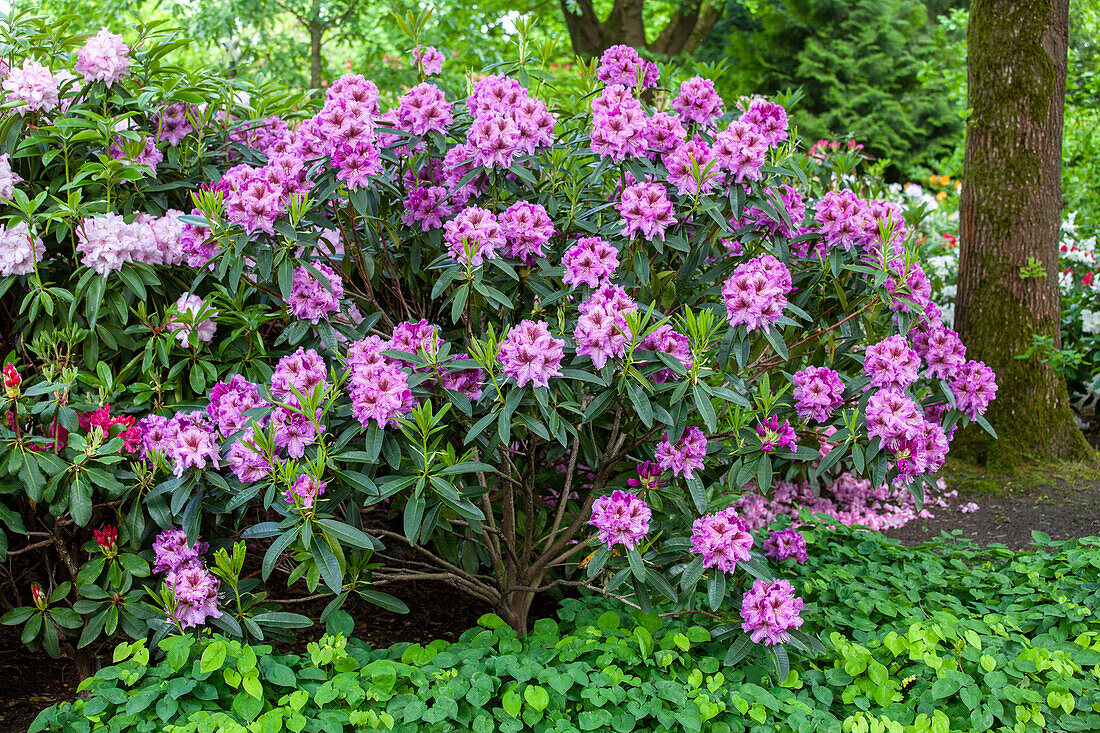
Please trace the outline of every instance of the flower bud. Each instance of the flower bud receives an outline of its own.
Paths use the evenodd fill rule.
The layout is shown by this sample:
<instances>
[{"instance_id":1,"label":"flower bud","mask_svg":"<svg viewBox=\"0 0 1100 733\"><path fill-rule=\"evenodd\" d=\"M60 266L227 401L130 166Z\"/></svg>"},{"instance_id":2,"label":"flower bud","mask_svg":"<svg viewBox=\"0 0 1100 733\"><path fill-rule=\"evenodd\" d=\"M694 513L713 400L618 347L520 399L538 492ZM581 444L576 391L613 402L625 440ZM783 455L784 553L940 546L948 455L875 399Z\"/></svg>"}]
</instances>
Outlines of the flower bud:
<instances>
[{"instance_id":1,"label":"flower bud","mask_svg":"<svg viewBox=\"0 0 1100 733\"><path fill-rule=\"evenodd\" d=\"M95 540L101 551L106 557L111 558L115 557L118 552L117 543L118 531L116 527L110 525L106 525L99 529L93 532Z\"/></svg>"},{"instance_id":2,"label":"flower bud","mask_svg":"<svg viewBox=\"0 0 1100 733\"><path fill-rule=\"evenodd\" d=\"M3 382L6 397L10 400L18 399L21 393L20 388L22 380L21 376L17 371L13 364L7 362L3 370Z\"/></svg>"},{"instance_id":3,"label":"flower bud","mask_svg":"<svg viewBox=\"0 0 1100 733\"><path fill-rule=\"evenodd\" d=\"M41 611L45 611L47 607L47 597L45 593L38 584L33 584L31 589L33 601L36 607Z\"/></svg>"}]
</instances>

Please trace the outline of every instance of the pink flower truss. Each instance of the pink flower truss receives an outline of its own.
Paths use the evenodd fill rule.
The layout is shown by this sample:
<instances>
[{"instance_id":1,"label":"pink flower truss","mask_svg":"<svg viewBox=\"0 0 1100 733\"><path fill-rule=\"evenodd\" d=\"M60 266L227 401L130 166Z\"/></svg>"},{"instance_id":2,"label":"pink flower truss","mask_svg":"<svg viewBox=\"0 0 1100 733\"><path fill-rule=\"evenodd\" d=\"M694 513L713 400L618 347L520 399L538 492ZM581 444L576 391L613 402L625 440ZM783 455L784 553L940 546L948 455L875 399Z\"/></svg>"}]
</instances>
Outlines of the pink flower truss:
<instances>
[{"instance_id":1,"label":"pink flower truss","mask_svg":"<svg viewBox=\"0 0 1100 733\"><path fill-rule=\"evenodd\" d=\"M537 387L547 387L550 378L561 376L560 366L564 353L564 340L553 338L546 322L525 320L510 329L507 336L501 344L498 357L501 370L505 375L514 379L520 388L530 383Z\"/></svg>"},{"instance_id":2,"label":"pink flower truss","mask_svg":"<svg viewBox=\"0 0 1100 733\"><path fill-rule=\"evenodd\" d=\"M787 580L782 579L767 581L758 579L754 581L752 589L744 594L741 611L743 631L750 633L753 642L770 646L788 641L790 637L789 630L798 628L804 623L800 615L803 605L802 599L795 597L793 588Z\"/></svg>"},{"instance_id":3,"label":"pink flower truss","mask_svg":"<svg viewBox=\"0 0 1100 733\"><path fill-rule=\"evenodd\" d=\"M61 74L52 74L49 68L33 59L27 58L23 62L21 67L12 67L2 85L7 94L6 101L19 101L24 103L11 110L23 116L32 111L50 111L59 105L59 86L65 80Z\"/></svg>"},{"instance_id":4,"label":"pink flower truss","mask_svg":"<svg viewBox=\"0 0 1100 733\"><path fill-rule=\"evenodd\" d=\"M717 93L711 80L697 76L686 81L681 84L679 95L673 99L672 106L684 121L696 123L703 127L713 127L717 118L722 115L722 100Z\"/></svg>"},{"instance_id":5,"label":"pink flower truss","mask_svg":"<svg viewBox=\"0 0 1100 733\"><path fill-rule=\"evenodd\" d=\"M75 71L82 75L87 82L103 81L108 87L129 74L130 61L129 50L120 35L114 34L104 27L96 34L88 39L84 46L78 50Z\"/></svg>"},{"instance_id":6,"label":"pink flower truss","mask_svg":"<svg viewBox=\"0 0 1100 733\"><path fill-rule=\"evenodd\" d=\"M299 476L292 487L287 489L285 493L285 501L289 503L300 502L304 508L309 509L313 507L318 496L323 495L328 483L306 474Z\"/></svg>"},{"instance_id":7,"label":"pink flower truss","mask_svg":"<svg viewBox=\"0 0 1100 733\"><path fill-rule=\"evenodd\" d=\"M433 84L425 82L417 85L400 98L397 116L400 129L422 137L430 131L444 133L453 120L452 104L447 101L444 92Z\"/></svg>"},{"instance_id":8,"label":"pink flower truss","mask_svg":"<svg viewBox=\"0 0 1100 733\"><path fill-rule=\"evenodd\" d=\"M211 342L216 330L216 320L218 311L209 307L205 300L197 295L184 292L176 302L174 308L177 315L173 315L167 326L168 331L176 333L176 337L182 346L188 347L190 334L195 333L199 342L206 343Z\"/></svg>"},{"instance_id":9,"label":"pink flower truss","mask_svg":"<svg viewBox=\"0 0 1100 733\"><path fill-rule=\"evenodd\" d=\"M951 382L951 389L954 395L957 408L973 420L984 413L994 398L998 388L993 370L982 362L976 361L969 361L960 368L957 375Z\"/></svg>"},{"instance_id":10,"label":"pink flower truss","mask_svg":"<svg viewBox=\"0 0 1100 733\"><path fill-rule=\"evenodd\" d=\"M767 329L781 317L783 309L787 306L787 294L792 290L791 277L787 267L770 255L763 255L738 265L731 277L724 284L722 292L727 309L728 319L731 326L745 325L750 332L760 328Z\"/></svg>"},{"instance_id":11,"label":"pink flower truss","mask_svg":"<svg viewBox=\"0 0 1100 733\"><path fill-rule=\"evenodd\" d=\"M289 404L297 404L297 398L294 393L294 388L304 397L308 397L319 384L322 390L326 388L327 369L322 358L314 349L305 349L301 347L296 352L280 359L272 376L270 390L273 396Z\"/></svg>"},{"instance_id":12,"label":"pink flower truss","mask_svg":"<svg viewBox=\"0 0 1100 733\"><path fill-rule=\"evenodd\" d=\"M601 58L601 62L597 72L597 78L607 84L617 84L632 88L639 86L652 87L658 79L658 71L656 65L649 61L643 60L634 48L624 45L614 45L605 50Z\"/></svg>"},{"instance_id":13,"label":"pink flower truss","mask_svg":"<svg viewBox=\"0 0 1100 733\"><path fill-rule=\"evenodd\" d=\"M734 120L726 130L718 134L713 145L713 151L719 167L728 172L736 183L761 180L762 176L761 168L765 164L768 147L766 140L751 126L744 122Z\"/></svg>"},{"instance_id":14,"label":"pink flower truss","mask_svg":"<svg viewBox=\"0 0 1100 733\"><path fill-rule=\"evenodd\" d=\"M624 355L626 346L630 340L630 330L623 311L615 310L611 304L595 303L590 299L580 306L581 313L574 333L577 355L589 355L595 369L602 369L610 357L618 358Z\"/></svg>"},{"instance_id":15,"label":"pink flower truss","mask_svg":"<svg viewBox=\"0 0 1100 733\"><path fill-rule=\"evenodd\" d=\"M835 410L843 404L844 385L837 372L826 367L808 367L792 375L791 379L794 386L793 395L799 419L812 419L818 422L827 422Z\"/></svg>"},{"instance_id":16,"label":"pink flower truss","mask_svg":"<svg viewBox=\"0 0 1100 733\"><path fill-rule=\"evenodd\" d=\"M40 237L32 237L28 225L23 221L9 228L0 226L0 277L4 277L16 275L27 275L34 272L35 262L41 261L45 253L45 247Z\"/></svg>"},{"instance_id":17,"label":"pink flower truss","mask_svg":"<svg viewBox=\"0 0 1100 733\"><path fill-rule=\"evenodd\" d=\"M444 55L433 46L418 46L413 51L413 66L422 68L424 74L429 76L441 74L444 61Z\"/></svg>"},{"instance_id":18,"label":"pink flower truss","mask_svg":"<svg viewBox=\"0 0 1100 733\"><path fill-rule=\"evenodd\" d=\"M663 241L668 227L677 223L673 213L673 206L667 195L666 187L654 182L633 184L625 188L617 208L623 219L624 225L621 231L622 236L629 238L640 232L649 241L659 238Z\"/></svg>"},{"instance_id":19,"label":"pink flower truss","mask_svg":"<svg viewBox=\"0 0 1100 733\"><path fill-rule=\"evenodd\" d=\"M476 267L481 265L487 259L495 259L498 255L496 250L505 248L506 241L503 229L494 215L486 209L474 206L466 208L455 218L444 224L444 236L450 255L455 261Z\"/></svg>"},{"instance_id":20,"label":"pink flower truss","mask_svg":"<svg viewBox=\"0 0 1100 733\"><path fill-rule=\"evenodd\" d=\"M605 88L601 95L595 98L592 105L593 121L590 136L591 149L602 158L610 158L617 163L629 157L636 157L645 153L647 146L645 134L648 124L645 114L640 102L623 85L612 85Z\"/></svg>"},{"instance_id":21,"label":"pink flower truss","mask_svg":"<svg viewBox=\"0 0 1100 733\"><path fill-rule=\"evenodd\" d=\"M301 265L294 270L290 296L288 300L288 307L293 315L302 320L307 320L315 324L322 320L329 320L331 314L338 311L340 306L339 300L343 295L343 281L339 274L327 265L316 263L311 268ZM316 276L313 270L320 272L327 284Z\"/></svg>"},{"instance_id":22,"label":"pink flower truss","mask_svg":"<svg viewBox=\"0 0 1100 733\"><path fill-rule=\"evenodd\" d=\"M244 413L248 410L268 404L260 396L257 386L238 374L233 374L229 380L216 383L211 389L206 411L211 420L217 425L222 436L227 437L243 429L251 421Z\"/></svg>"},{"instance_id":23,"label":"pink flower truss","mask_svg":"<svg viewBox=\"0 0 1100 733\"><path fill-rule=\"evenodd\" d=\"M764 555L779 562L789 559L794 559L801 564L807 562L808 558L805 538L798 530L791 528L780 531L772 532L764 543Z\"/></svg>"},{"instance_id":24,"label":"pink flower truss","mask_svg":"<svg viewBox=\"0 0 1100 733\"><path fill-rule=\"evenodd\" d=\"M618 249L599 237L587 237L581 239L563 254L562 263L565 269L562 283L575 287L585 284L592 288L598 288L609 281L619 264Z\"/></svg>"},{"instance_id":25,"label":"pink flower truss","mask_svg":"<svg viewBox=\"0 0 1100 733\"><path fill-rule=\"evenodd\" d=\"M592 512L589 524L597 529L597 538L611 549L620 544L628 550L633 550L649 530L649 523L652 513L646 502L634 494L616 489L610 496L602 496L593 503Z\"/></svg>"},{"instance_id":26,"label":"pink flower truss","mask_svg":"<svg viewBox=\"0 0 1100 733\"><path fill-rule=\"evenodd\" d=\"M905 336L893 335L880 342L867 347L863 372L869 377L871 385L875 387L904 389L917 380L921 366L921 362L915 351L910 348Z\"/></svg>"},{"instance_id":27,"label":"pink flower truss","mask_svg":"<svg viewBox=\"0 0 1100 733\"><path fill-rule=\"evenodd\" d=\"M517 259L529 265L534 264L535 258L547 256L542 249L556 233L554 226L546 210L542 205L520 201L513 204L499 216L499 222L504 232L507 244L506 251L507 256Z\"/></svg>"},{"instance_id":28,"label":"pink flower truss","mask_svg":"<svg viewBox=\"0 0 1100 733\"><path fill-rule=\"evenodd\" d=\"M788 139L788 122L785 109L776 103L761 99L754 99L750 104L748 110L741 116L740 121L751 125L759 135L761 135L768 145L773 147Z\"/></svg>"},{"instance_id":29,"label":"pink flower truss","mask_svg":"<svg viewBox=\"0 0 1100 733\"><path fill-rule=\"evenodd\" d=\"M267 459L255 446L250 440L242 437L233 443L226 456L226 460L233 472L242 483L250 483L264 478L271 472L271 464Z\"/></svg>"},{"instance_id":30,"label":"pink flower truss","mask_svg":"<svg viewBox=\"0 0 1100 733\"><path fill-rule=\"evenodd\" d=\"M703 469L707 448L707 438L700 428L693 426L688 426L675 446L669 440L666 432L655 452L655 459L659 467L664 470L670 470L676 475L690 479L694 478L694 471Z\"/></svg>"},{"instance_id":31,"label":"pink flower truss","mask_svg":"<svg viewBox=\"0 0 1100 733\"><path fill-rule=\"evenodd\" d=\"M754 540L744 520L738 516L734 507L729 507L721 511L698 518L693 523L692 543L691 552L701 555L704 568L715 568L725 573L734 572L738 562L750 560Z\"/></svg>"}]
</instances>

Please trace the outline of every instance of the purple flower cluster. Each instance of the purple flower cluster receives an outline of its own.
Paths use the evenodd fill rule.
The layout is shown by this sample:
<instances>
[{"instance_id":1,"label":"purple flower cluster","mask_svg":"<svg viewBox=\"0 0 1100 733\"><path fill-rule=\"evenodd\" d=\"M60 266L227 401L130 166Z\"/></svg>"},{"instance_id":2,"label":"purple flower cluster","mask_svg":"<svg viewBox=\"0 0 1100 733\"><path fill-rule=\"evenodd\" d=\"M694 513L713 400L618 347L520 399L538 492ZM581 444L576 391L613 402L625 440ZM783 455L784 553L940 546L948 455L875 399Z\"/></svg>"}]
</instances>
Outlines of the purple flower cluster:
<instances>
[{"instance_id":1,"label":"purple flower cluster","mask_svg":"<svg viewBox=\"0 0 1100 733\"><path fill-rule=\"evenodd\" d=\"M285 493L285 502L299 504L306 509L312 509L317 498L324 493L328 483L307 474L303 474L298 477L292 487L288 488Z\"/></svg>"},{"instance_id":2,"label":"purple flower cluster","mask_svg":"<svg viewBox=\"0 0 1100 733\"><path fill-rule=\"evenodd\" d=\"M7 228L0 225L0 277L6 277L14 275L28 275L34 272L36 262L41 261L45 253L45 247L40 237L32 236L28 226L24 221Z\"/></svg>"},{"instance_id":3,"label":"purple flower cluster","mask_svg":"<svg viewBox=\"0 0 1100 733\"><path fill-rule=\"evenodd\" d=\"M590 136L590 148L602 158L610 158L617 163L627 158L641 156L647 149L647 142L645 134L648 124L641 102L635 98L626 86L615 84L607 87L592 102L593 121Z\"/></svg>"},{"instance_id":4,"label":"purple flower cluster","mask_svg":"<svg viewBox=\"0 0 1100 733\"><path fill-rule=\"evenodd\" d=\"M748 206L745 211L745 218L753 221L756 225L773 235L781 236L789 239L802 232L800 228L805 216L805 205L800 192L792 186L784 184L777 190L767 186L763 190L763 195L779 204L776 208L777 217L756 206ZM783 215L784 210L794 228L788 225Z\"/></svg>"},{"instance_id":5,"label":"purple flower cluster","mask_svg":"<svg viewBox=\"0 0 1100 733\"><path fill-rule=\"evenodd\" d=\"M622 236L629 238L634 236L639 232L649 241L659 238L663 241L668 227L676 223L673 206L663 185L653 182L633 184L623 189L621 200L616 207L622 217L624 225L621 231Z\"/></svg>"},{"instance_id":6,"label":"purple flower cluster","mask_svg":"<svg viewBox=\"0 0 1100 733\"><path fill-rule=\"evenodd\" d=\"M248 425L251 419L243 414L256 407L267 407L267 402L260 395L260 388L239 374L233 374L227 382L219 382L210 388L210 401L207 405L206 411L222 436L227 438Z\"/></svg>"},{"instance_id":7,"label":"purple flower cluster","mask_svg":"<svg viewBox=\"0 0 1100 733\"><path fill-rule=\"evenodd\" d=\"M782 106L764 99L754 99L749 105L748 109L741 116L740 121L749 125L763 138L768 146L773 147L788 139L788 122L786 112Z\"/></svg>"},{"instance_id":8,"label":"purple flower cluster","mask_svg":"<svg viewBox=\"0 0 1100 733\"><path fill-rule=\"evenodd\" d=\"M346 363L349 373L348 390L352 405L352 412L362 425L367 426L372 419L380 428L384 428L398 416L408 413L415 403L408 381L408 376L397 361L388 358L382 353L392 347L378 336L370 336L349 346Z\"/></svg>"},{"instance_id":9,"label":"purple flower cluster","mask_svg":"<svg viewBox=\"0 0 1100 733\"><path fill-rule=\"evenodd\" d=\"M738 265L731 277L723 285L722 293L727 310L727 319L731 326L745 325L750 332L759 328L767 329L781 317L783 309L787 306L787 295L792 289L791 275L786 266L771 255L763 255Z\"/></svg>"},{"instance_id":10,"label":"purple flower cluster","mask_svg":"<svg viewBox=\"0 0 1100 733\"><path fill-rule=\"evenodd\" d=\"M151 414L144 417L140 422L143 453L156 452L162 455L172 463L174 475L181 476L188 468L204 469L208 467L220 468L220 453L218 443L218 428L209 421L207 414L201 411L188 412L177 412L171 419Z\"/></svg>"},{"instance_id":11,"label":"purple flower cluster","mask_svg":"<svg viewBox=\"0 0 1100 733\"><path fill-rule=\"evenodd\" d=\"M270 392L276 398L290 405L298 405L298 399L295 395L294 389L304 397L308 397L315 388L326 389L328 372L323 359L314 349L305 349L300 347L292 354L280 359L271 377Z\"/></svg>"},{"instance_id":12,"label":"purple flower cluster","mask_svg":"<svg viewBox=\"0 0 1100 733\"><path fill-rule=\"evenodd\" d=\"M473 121L467 135L467 153L472 155L474 166L509 168L518 154L532 155L540 148L552 144L552 133L556 120L541 101L529 96L527 90L514 79L499 75L491 75L477 83L467 101Z\"/></svg>"},{"instance_id":13,"label":"purple flower cluster","mask_svg":"<svg viewBox=\"0 0 1100 733\"><path fill-rule=\"evenodd\" d=\"M699 139L693 139L682 144L672 152L663 155L663 162L667 170L667 178L670 184L676 185L679 195L696 194L706 194L720 182L720 174L714 153L706 143Z\"/></svg>"},{"instance_id":14,"label":"purple flower cluster","mask_svg":"<svg viewBox=\"0 0 1100 733\"><path fill-rule=\"evenodd\" d=\"M761 443L761 452L772 452L784 448L791 450L796 449L796 433L787 420L780 423L777 415L773 414L767 418L757 423L756 431Z\"/></svg>"},{"instance_id":15,"label":"purple flower cluster","mask_svg":"<svg viewBox=\"0 0 1100 733\"><path fill-rule=\"evenodd\" d=\"M498 360L503 374L514 379L520 388L532 383L535 387L547 387L550 378L561 376L560 365L564 355L564 340L554 338L551 334L547 323L542 321L525 320L511 328L499 348Z\"/></svg>"},{"instance_id":16,"label":"purple flower cluster","mask_svg":"<svg viewBox=\"0 0 1100 733\"><path fill-rule=\"evenodd\" d=\"M705 128L713 127L717 119L723 115L722 100L715 90L713 82L709 79L696 76L682 83L678 95L672 101L671 105L677 112L683 120L696 123Z\"/></svg>"},{"instance_id":17,"label":"purple flower cluster","mask_svg":"<svg viewBox=\"0 0 1100 733\"><path fill-rule=\"evenodd\" d=\"M432 46L422 46L418 45L413 50L412 54L413 62L413 66L421 69L426 76L432 76L441 74L444 61L444 54Z\"/></svg>"},{"instance_id":18,"label":"purple flower cluster","mask_svg":"<svg viewBox=\"0 0 1100 733\"><path fill-rule=\"evenodd\" d=\"M743 121L733 121L727 128L716 136L713 147L713 152L719 167L729 173L735 183L762 180L762 168L766 160L768 145L766 140L753 125Z\"/></svg>"},{"instance_id":19,"label":"purple flower cluster","mask_svg":"<svg viewBox=\"0 0 1100 733\"><path fill-rule=\"evenodd\" d=\"M799 419L811 419L822 423L828 421L835 410L843 404L844 385L837 372L826 367L808 367L792 375L791 381L794 385L793 395Z\"/></svg>"},{"instance_id":20,"label":"purple flower cluster","mask_svg":"<svg viewBox=\"0 0 1100 733\"><path fill-rule=\"evenodd\" d=\"M599 237L584 237L564 252L562 259L562 264L564 268L563 283L574 288L582 284L594 289L608 283L618 266L618 249Z\"/></svg>"},{"instance_id":21,"label":"purple flower cluster","mask_svg":"<svg viewBox=\"0 0 1100 733\"><path fill-rule=\"evenodd\" d=\"M271 465L266 456L258 449L253 441L245 437L241 437L233 443L226 455L226 460L236 477L245 484L257 481L265 477L270 473Z\"/></svg>"},{"instance_id":22,"label":"purple flower cluster","mask_svg":"<svg viewBox=\"0 0 1100 733\"><path fill-rule=\"evenodd\" d=\"M797 529L790 528L781 531L771 532L763 546L765 556L781 562L791 558L802 564L808 561L806 542L804 537Z\"/></svg>"},{"instance_id":23,"label":"purple flower cluster","mask_svg":"<svg viewBox=\"0 0 1100 733\"><path fill-rule=\"evenodd\" d=\"M294 270L288 305L292 314L299 319L309 321L315 324L322 320L329 320L331 314L338 311L340 307L340 299L343 295L343 281L339 274L327 265L316 263L309 267L302 265ZM315 275L314 271L319 272L324 278L324 282Z\"/></svg>"},{"instance_id":24,"label":"purple flower cluster","mask_svg":"<svg viewBox=\"0 0 1100 733\"><path fill-rule=\"evenodd\" d=\"M535 258L547 256L543 248L556 233L554 226L547 211L542 205L519 201L508 207L498 218L506 240L506 253L508 257L515 258L528 265L534 265Z\"/></svg>"},{"instance_id":25,"label":"purple flower cluster","mask_svg":"<svg viewBox=\"0 0 1100 733\"><path fill-rule=\"evenodd\" d=\"M103 28L96 34L90 37L77 52L76 72L82 75L87 82L104 82L108 87L129 74L130 61L129 50L121 36L110 32L107 28Z\"/></svg>"},{"instance_id":26,"label":"purple flower cluster","mask_svg":"<svg viewBox=\"0 0 1100 733\"><path fill-rule=\"evenodd\" d=\"M256 168L244 164L228 169L214 188L223 194L227 218L230 222L243 226L247 233L263 232L273 234L275 221L288 211L292 196L306 193L313 187L304 159L298 154L289 152L272 156L264 167Z\"/></svg>"},{"instance_id":27,"label":"purple flower cluster","mask_svg":"<svg viewBox=\"0 0 1100 733\"><path fill-rule=\"evenodd\" d=\"M623 356L631 335L625 314L636 309L636 305L631 301L624 303L607 297L599 291L579 306L580 314L574 336L577 355L588 355L596 369L602 369L609 358L619 358Z\"/></svg>"},{"instance_id":28,"label":"purple flower cluster","mask_svg":"<svg viewBox=\"0 0 1100 733\"><path fill-rule=\"evenodd\" d=\"M454 261L478 267L487 259L495 259L498 255L496 250L505 248L506 240L504 231L496 217L489 210L476 206L469 206L444 225L444 238L447 244L449 253Z\"/></svg>"},{"instance_id":29,"label":"purple flower cluster","mask_svg":"<svg viewBox=\"0 0 1100 733\"><path fill-rule=\"evenodd\" d=\"M786 642L790 639L789 630L798 628L804 623L800 615L803 605L802 599L795 597L793 587L786 579L778 579L770 582L758 579L754 581L752 589L744 594L741 611L743 631L750 633L753 642L770 646Z\"/></svg>"},{"instance_id":30,"label":"purple flower cluster","mask_svg":"<svg viewBox=\"0 0 1100 733\"><path fill-rule=\"evenodd\" d=\"M750 560L754 540L744 519L738 516L734 507L728 507L721 511L698 518L693 522L691 541L691 552L699 554L702 558L704 568L715 568L724 573L734 572L738 562Z\"/></svg>"},{"instance_id":31,"label":"purple flower cluster","mask_svg":"<svg viewBox=\"0 0 1100 733\"><path fill-rule=\"evenodd\" d=\"M914 349L910 348L905 335L893 335L880 342L867 347L863 372L869 377L872 387L905 389L918 378L922 362Z\"/></svg>"},{"instance_id":32,"label":"purple flower cluster","mask_svg":"<svg viewBox=\"0 0 1100 733\"><path fill-rule=\"evenodd\" d=\"M646 155L650 160L655 161L660 157L674 151L687 140L687 134L679 118L664 112L657 112L646 119L646 126L643 133L647 147Z\"/></svg>"},{"instance_id":33,"label":"purple flower cluster","mask_svg":"<svg viewBox=\"0 0 1100 733\"><path fill-rule=\"evenodd\" d=\"M125 263L134 262L155 265L178 265L184 261L183 226L177 217L181 212L169 210L164 217L157 218L143 213L129 223L120 215L111 213L84 219L77 229L77 243L76 250L82 254L81 264L94 270L103 277L121 269Z\"/></svg>"},{"instance_id":34,"label":"purple flower cluster","mask_svg":"<svg viewBox=\"0 0 1100 733\"><path fill-rule=\"evenodd\" d=\"M624 45L613 45L603 53L597 73L597 78L607 84L614 85L622 85L632 89L641 86L646 88L654 86L658 79L658 71L654 62L643 60L634 48Z\"/></svg>"},{"instance_id":35,"label":"purple flower cluster","mask_svg":"<svg viewBox=\"0 0 1100 733\"><path fill-rule=\"evenodd\" d=\"M958 370L950 385L958 409L972 419L984 414L998 391L994 371L982 362L976 361L969 361Z\"/></svg>"},{"instance_id":36,"label":"purple flower cluster","mask_svg":"<svg viewBox=\"0 0 1100 733\"><path fill-rule=\"evenodd\" d=\"M285 450L290 458L302 458L305 453L305 448L315 443L319 434L324 431L326 426L318 423L323 413L322 408L317 408L315 415L316 420L312 420L305 414L295 409L279 406L272 411L270 418L274 431L274 445L279 450Z\"/></svg>"},{"instance_id":37,"label":"purple flower cluster","mask_svg":"<svg viewBox=\"0 0 1100 733\"><path fill-rule=\"evenodd\" d=\"M589 524L597 529L598 540L607 544L608 549L612 549L621 543L627 550L633 550L649 530L649 522L652 516L651 510L643 499L632 493L616 489L611 495L598 498L593 504Z\"/></svg>"},{"instance_id":38,"label":"purple flower cluster","mask_svg":"<svg viewBox=\"0 0 1100 733\"><path fill-rule=\"evenodd\" d=\"M217 608L217 598L220 585L220 580L206 569L200 556L208 550L207 543L198 542L193 546L188 545L186 536L182 529L172 527L161 532L154 541L155 565L153 571L166 574L165 581L173 593L176 605L174 619L183 629L192 628L203 624L209 619L219 618L223 613Z\"/></svg>"},{"instance_id":39,"label":"purple flower cluster","mask_svg":"<svg viewBox=\"0 0 1100 733\"><path fill-rule=\"evenodd\" d=\"M443 134L453 121L452 104L446 100L446 94L434 84L425 82L414 87L400 98L397 110L397 120L399 129L417 136L422 136L432 131Z\"/></svg>"},{"instance_id":40,"label":"purple flower cluster","mask_svg":"<svg viewBox=\"0 0 1100 733\"><path fill-rule=\"evenodd\" d=\"M655 461L662 470L671 470L675 475L693 479L695 470L701 470L704 466L704 461L707 451L707 438L700 428L693 426L688 426L684 431L677 443L673 445L665 432L661 443L655 449Z\"/></svg>"}]
</instances>

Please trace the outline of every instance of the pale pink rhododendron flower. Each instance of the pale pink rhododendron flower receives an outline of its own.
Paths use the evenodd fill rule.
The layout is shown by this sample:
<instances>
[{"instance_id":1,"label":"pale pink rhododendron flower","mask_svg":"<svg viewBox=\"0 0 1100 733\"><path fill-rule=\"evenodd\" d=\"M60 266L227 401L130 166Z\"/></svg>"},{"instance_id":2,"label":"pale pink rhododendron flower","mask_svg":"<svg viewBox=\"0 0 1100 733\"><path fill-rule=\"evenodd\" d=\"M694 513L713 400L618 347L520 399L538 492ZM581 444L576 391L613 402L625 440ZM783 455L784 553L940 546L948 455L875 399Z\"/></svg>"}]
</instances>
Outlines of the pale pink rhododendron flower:
<instances>
[{"instance_id":1,"label":"pale pink rhododendron flower","mask_svg":"<svg viewBox=\"0 0 1100 733\"><path fill-rule=\"evenodd\" d=\"M202 297L185 291L176 302L174 307L175 313L167 325L168 331L174 332L181 346L190 346L190 334L195 333L200 343L208 343L212 341L216 330L216 320L218 311L210 307Z\"/></svg>"},{"instance_id":2,"label":"pale pink rhododendron flower","mask_svg":"<svg viewBox=\"0 0 1100 733\"><path fill-rule=\"evenodd\" d=\"M104 27L88 40L77 52L76 72L82 75L87 82L103 82L109 87L130 73L130 64L129 49L120 35L112 33Z\"/></svg>"}]
</instances>

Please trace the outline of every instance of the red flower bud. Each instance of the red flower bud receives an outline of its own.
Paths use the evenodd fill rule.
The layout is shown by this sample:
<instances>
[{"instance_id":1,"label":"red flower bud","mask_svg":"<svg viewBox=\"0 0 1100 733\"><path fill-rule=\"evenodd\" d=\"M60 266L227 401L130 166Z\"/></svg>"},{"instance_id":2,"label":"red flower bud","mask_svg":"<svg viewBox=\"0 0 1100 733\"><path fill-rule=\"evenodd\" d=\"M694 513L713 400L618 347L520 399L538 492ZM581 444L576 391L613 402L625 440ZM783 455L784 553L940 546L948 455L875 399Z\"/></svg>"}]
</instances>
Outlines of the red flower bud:
<instances>
[{"instance_id":1,"label":"red flower bud","mask_svg":"<svg viewBox=\"0 0 1100 733\"><path fill-rule=\"evenodd\" d=\"M7 362L3 370L3 382L7 398L13 400L18 398L21 394L20 387L22 379L13 364Z\"/></svg>"},{"instance_id":2,"label":"red flower bud","mask_svg":"<svg viewBox=\"0 0 1100 733\"><path fill-rule=\"evenodd\" d=\"M34 603L38 609L44 611L47 607L47 597L45 593L38 584L33 584L31 590Z\"/></svg>"},{"instance_id":3,"label":"red flower bud","mask_svg":"<svg viewBox=\"0 0 1100 733\"><path fill-rule=\"evenodd\" d=\"M101 528L93 531L95 540L103 554L109 558L117 555L117 543L118 531L116 527L110 525L106 525Z\"/></svg>"}]
</instances>

